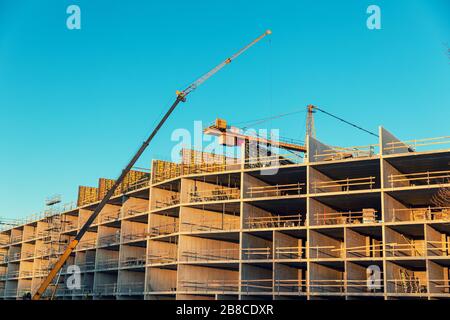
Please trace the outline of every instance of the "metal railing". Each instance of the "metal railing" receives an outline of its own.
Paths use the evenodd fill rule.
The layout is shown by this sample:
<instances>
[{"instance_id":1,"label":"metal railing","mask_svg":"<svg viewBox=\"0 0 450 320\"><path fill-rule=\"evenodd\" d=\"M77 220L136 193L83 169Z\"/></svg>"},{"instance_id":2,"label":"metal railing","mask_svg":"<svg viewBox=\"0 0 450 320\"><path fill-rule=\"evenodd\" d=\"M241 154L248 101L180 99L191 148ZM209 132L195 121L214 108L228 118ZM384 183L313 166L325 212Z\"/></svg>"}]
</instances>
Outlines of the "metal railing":
<instances>
[{"instance_id":1,"label":"metal railing","mask_svg":"<svg viewBox=\"0 0 450 320\"><path fill-rule=\"evenodd\" d=\"M411 173L395 174L390 174L388 177L388 183L391 188L404 187L411 187L427 185L444 184L449 184L450 178L450 170L446 170L444 171L431 171Z\"/></svg>"},{"instance_id":2,"label":"metal railing","mask_svg":"<svg viewBox=\"0 0 450 320\"><path fill-rule=\"evenodd\" d=\"M389 257L415 256L425 256L426 253L425 242L413 243L398 243L392 242L390 243L386 243L385 246L386 256Z\"/></svg>"},{"instance_id":3,"label":"metal railing","mask_svg":"<svg viewBox=\"0 0 450 320\"><path fill-rule=\"evenodd\" d=\"M312 259L339 259L344 257L343 251L343 247L341 246L338 247L333 245L330 245L326 246L310 246L309 249L309 257Z\"/></svg>"},{"instance_id":4,"label":"metal railing","mask_svg":"<svg viewBox=\"0 0 450 320\"><path fill-rule=\"evenodd\" d=\"M104 236L98 238L98 247L103 247L107 246L118 245L120 242L120 235L119 233L115 233L117 234L113 234Z\"/></svg>"},{"instance_id":5,"label":"metal railing","mask_svg":"<svg viewBox=\"0 0 450 320\"><path fill-rule=\"evenodd\" d=\"M220 249L201 249L193 251L184 251L181 253L182 261L206 261L235 260L239 260L239 248L224 248Z\"/></svg>"},{"instance_id":6,"label":"metal railing","mask_svg":"<svg viewBox=\"0 0 450 320\"><path fill-rule=\"evenodd\" d=\"M251 156L245 159L244 165L246 169L255 168L266 168L300 164L304 162L304 158L300 155L293 153L288 153L284 154L265 155L255 156Z\"/></svg>"},{"instance_id":7,"label":"metal railing","mask_svg":"<svg viewBox=\"0 0 450 320\"><path fill-rule=\"evenodd\" d=\"M377 178L373 176L368 177L356 178L349 178L337 180L325 181L316 181L312 183L312 189L313 193L336 192L346 192L358 190L362 190L373 189L375 186Z\"/></svg>"},{"instance_id":8,"label":"metal railing","mask_svg":"<svg viewBox=\"0 0 450 320\"><path fill-rule=\"evenodd\" d=\"M380 222L377 218L377 211L374 209L365 209L358 211L333 212L316 212L314 215L314 221L316 225L327 225L350 224L375 223Z\"/></svg>"},{"instance_id":9,"label":"metal railing","mask_svg":"<svg viewBox=\"0 0 450 320\"><path fill-rule=\"evenodd\" d=\"M204 218L200 220L196 221L183 221L181 224L181 231L185 232L206 231L217 231L234 230L239 229L240 225L240 219L237 215L236 217L228 217L221 219L222 218L210 219Z\"/></svg>"},{"instance_id":10,"label":"metal railing","mask_svg":"<svg viewBox=\"0 0 450 320\"><path fill-rule=\"evenodd\" d=\"M398 221L432 221L430 220L446 221L450 220L450 207L434 207L428 206L430 207L414 208L406 208L392 209L392 216L391 221L395 222Z\"/></svg>"},{"instance_id":11,"label":"metal railing","mask_svg":"<svg viewBox=\"0 0 450 320\"><path fill-rule=\"evenodd\" d=\"M242 248L242 258L245 260L265 260L272 259L273 257L273 252L272 248L268 247L263 247L265 248Z\"/></svg>"},{"instance_id":12,"label":"metal railing","mask_svg":"<svg viewBox=\"0 0 450 320\"><path fill-rule=\"evenodd\" d=\"M236 200L240 198L240 191L238 188L222 187L218 187L210 190L199 190L201 191L196 190L189 192L188 197L189 197L188 201L192 203L203 202L217 201Z\"/></svg>"},{"instance_id":13,"label":"metal railing","mask_svg":"<svg viewBox=\"0 0 450 320\"><path fill-rule=\"evenodd\" d=\"M252 217L246 217L246 227L249 229L275 228L293 228L305 225L304 224L304 220L301 214L295 215L276 215L272 216Z\"/></svg>"},{"instance_id":14,"label":"metal railing","mask_svg":"<svg viewBox=\"0 0 450 320\"><path fill-rule=\"evenodd\" d=\"M119 259L117 258L113 259L109 259L101 260L96 261L96 263L95 267L96 271L100 271L113 270L118 269L119 265Z\"/></svg>"},{"instance_id":15,"label":"metal railing","mask_svg":"<svg viewBox=\"0 0 450 320\"><path fill-rule=\"evenodd\" d=\"M177 262L177 254L176 250L165 250L167 251L154 252L147 255L147 262L149 265L162 264L168 264Z\"/></svg>"},{"instance_id":16,"label":"metal railing","mask_svg":"<svg viewBox=\"0 0 450 320\"><path fill-rule=\"evenodd\" d=\"M296 182L296 183L271 185L265 186L256 186L248 187L247 191L247 195L251 198L270 197L288 197L300 195L305 192L305 183Z\"/></svg>"},{"instance_id":17,"label":"metal railing","mask_svg":"<svg viewBox=\"0 0 450 320\"><path fill-rule=\"evenodd\" d=\"M280 246L275 248L275 259L293 260L304 259L306 258L306 247L298 246Z\"/></svg>"},{"instance_id":18,"label":"metal railing","mask_svg":"<svg viewBox=\"0 0 450 320\"><path fill-rule=\"evenodd\" d=\"M176 233L179 231L178 225L178 221L173 223L165 224L152 227L149 228L149 235L150 237L154 237Z\"/></svg>"},{"instance_id":19,"label":"metal railing","mask_svg":"<svg viewBox=\"0 0 450 320\"><path fill-rule=\"evenodd\" d=\"M122 268L139 268L145 266L146 262L146 256L141 256L143 257L126 257L121 260L120 259L119 266Z\"/></svg>"},{"instance_id":20,"label":"metal railing","mask_svg":"<svg viewBox=\"0 0 450 320\"><path fill-rule=\"evenodd\" d=\"M399 152L403 153L406 152L411 152L411 151L415 152L418 148L434 146L439 145L450 145L450 136L443 136L439 137L420 139L416 139L401 141L397 141L387 142L383 150L387 151L391 151L392 153Z\"/></svg>"}]
</instances>

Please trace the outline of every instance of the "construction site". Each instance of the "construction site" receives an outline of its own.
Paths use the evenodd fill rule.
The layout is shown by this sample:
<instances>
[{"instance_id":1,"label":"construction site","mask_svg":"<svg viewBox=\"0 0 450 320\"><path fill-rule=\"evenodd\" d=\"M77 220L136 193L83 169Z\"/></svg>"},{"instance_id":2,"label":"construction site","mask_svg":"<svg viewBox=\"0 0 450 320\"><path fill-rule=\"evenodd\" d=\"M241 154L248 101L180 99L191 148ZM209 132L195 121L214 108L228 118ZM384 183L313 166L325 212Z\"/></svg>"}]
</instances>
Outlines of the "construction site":
<instances>
[{"instance_id":1,"label":"construction site","mask_svg":"<svg viewBox=\"0 0 450 320\"><path fill-rule=\"evenodd\" d=\"M77 204L62 206L60 197L52 197L46 200L47 211L24 220L1 220L0 239L0 299L123 300L256 300L313 300L336 299L349 300L450 299L450 136L403 141L382 127L373 133L312 105L307 106L305 142L251 135L219 118L204 129L203 134L214 136L224 148L236 150L236 156L182 148L179 161L152 159L147 170L133 166L179 102L186 102L186 96L214 74L271 32L265 33L182 91L178 91L175 102L117 179L100 178L97 186L79 186ZM377 137L376 143L365 146L334 146L318 140L315 134L314 112L321 112Z\"/></svg>"},{"instance_id":2,"label":"construction site","mask_svg":"<svg viewBox=\"0 0 450 320\"><path fill-rule=\"evenodd\" d=\"M249 151L250 139L243 139L241 158L232 158L183 149L181 163L153 160L150 171L131 171L90 227L55 279L45 292L46 296L58 299L395 299L450 299L450 207L435 201L450 188L450 149L428 150L427 146L450 145L450 137L407 141L400 141L385 129L380 128L378 144L362 147L334 147L309 136L303 152L291 152L295 147L287 145L286 153L271 153L265 156L254 156ZM49 211L22 224L4 228L0 235L0 298L5 299L20 299L36 290L57 258L83 225L114 181L101 178L98 187L79 187L77 206L55 213L50 209L59 199L48 199ZM69 265L77 265L81 271L81 287L68 290L65 279ZM380 271L377 286L368 286L368 280L374 267ZM224 120L217 120L216 124L206 130L217 129L224 125ZM275 170L276 174L266 174L268 170Z\"/></svg>"}]
</instances>

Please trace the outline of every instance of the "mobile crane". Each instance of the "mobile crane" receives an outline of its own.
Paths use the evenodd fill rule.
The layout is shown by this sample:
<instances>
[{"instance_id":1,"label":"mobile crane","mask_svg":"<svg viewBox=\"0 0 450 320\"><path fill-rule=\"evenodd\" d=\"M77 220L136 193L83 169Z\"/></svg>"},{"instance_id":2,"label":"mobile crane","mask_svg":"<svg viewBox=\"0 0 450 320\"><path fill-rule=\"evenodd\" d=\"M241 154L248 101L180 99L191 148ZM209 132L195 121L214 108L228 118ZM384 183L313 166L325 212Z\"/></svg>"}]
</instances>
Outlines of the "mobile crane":
<instances>
[{"instance_id":1,"label":"mobile crane","mask_svg":"<svg viewBox=\"0 0 450 320\"><path fill-rule=\"evenodd\" d=\"M180 102L186 102L186 97L193 91L215 74L265 37L271 34L271 30L267 30L261 35L231 56L192 83L184 90L180 91L176 91L176 98L174 102L154 129L127 165L123 170L115 182L95 209L94 211L56 262L47 276L33 295L31 300L40 300L48 287L60 271L67 260L82 238L101 211L108 202L122 182L127 174L131 169L146 149L154 137L175 109Z\"/></svg>"}]
</instances>

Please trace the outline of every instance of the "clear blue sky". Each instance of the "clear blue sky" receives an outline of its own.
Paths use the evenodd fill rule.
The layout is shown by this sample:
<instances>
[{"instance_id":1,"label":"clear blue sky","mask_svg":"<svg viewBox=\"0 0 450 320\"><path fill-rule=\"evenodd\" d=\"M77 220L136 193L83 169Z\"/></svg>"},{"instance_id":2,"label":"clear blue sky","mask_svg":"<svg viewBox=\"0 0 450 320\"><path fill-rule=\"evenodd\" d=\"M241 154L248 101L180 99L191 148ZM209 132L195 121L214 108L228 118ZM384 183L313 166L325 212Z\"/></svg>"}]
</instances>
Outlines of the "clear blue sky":
<instances>
[{"instance_id":1,"label":"clear blue sky","mask_svg":"<svg viewBox=\"0 0 450 320\"><path fill-rule=\"evenodd\" d=\"M174 98L174 93L268 28L274 30L271 40L260 43L191 95L189 101L178 109L140 161L139 166L149 167L151 157L167 158L174 143L169 140L174 128L191 128L194 120L211 121L218 116L237 122L298 110L311 103L371 130L382 124L402 139L450 135L450 60L446 52L450 39L450 2L446 0L430 0L264 1L176 1L0 0L0 217L24 216L42 210L45 197L60 192L66 201L76 199L77 185L96 185L98 177L115 177ZM316 124L318 137L325 142L337 145L355 145L373 143L372 137L317 113ZM274 127L282 127L281 135L294 138L303 138L305 113L300 114L270 123ZM366 28L366 8L371 4L380 5L382 15L382 30L371 31ZM82 30L66 29L66 7L74 3L81 7Z\"/></svg>"}]
</instances>

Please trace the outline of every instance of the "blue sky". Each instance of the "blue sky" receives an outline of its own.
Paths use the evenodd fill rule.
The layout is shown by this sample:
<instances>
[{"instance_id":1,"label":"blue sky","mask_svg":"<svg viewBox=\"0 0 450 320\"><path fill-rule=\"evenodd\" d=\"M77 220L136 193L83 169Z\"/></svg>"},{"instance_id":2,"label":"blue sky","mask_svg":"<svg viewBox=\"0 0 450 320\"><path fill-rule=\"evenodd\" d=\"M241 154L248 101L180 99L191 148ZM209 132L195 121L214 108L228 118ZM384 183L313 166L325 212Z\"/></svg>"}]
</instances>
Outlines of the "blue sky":
<instances>
[{"instance_id":1,"label":"blue sky","mask_svg":"<svg viewBox=\"0 0 450 320\"><path fill-rule=\"evenodd\" d=\"M98 177L115 177L173 100L175 90L181 89L268 28L274 32L269 41L264 40L200 88L176 111L139 162L139 166L149 167L151 158L168 158L174 143L169 140L175 128L192 129L194 120L209 122L219 116L235 123L303 109L309 102L374 131L381 124L403 139L450 135L450 60L446 52L450 42L450 4L449 0L384 1L380 0L316 1L297 0L287 1L174 1L0 0L0 217L25 216L41 210L46 197L57 193L62 194L65 201L76 200L77 185L96 185ZM333 145L361 145L375 142L372 137L317 113L316 126L318 138ZM268 125L281 128L281 135L293 138L304 138L305 112L290 117L271 121ZM66 9L71 3L81 7L82 30L66 29ZM366 9L372 3L381 7L382 30L368 30Z\"/></svg>"}]
</instances>

